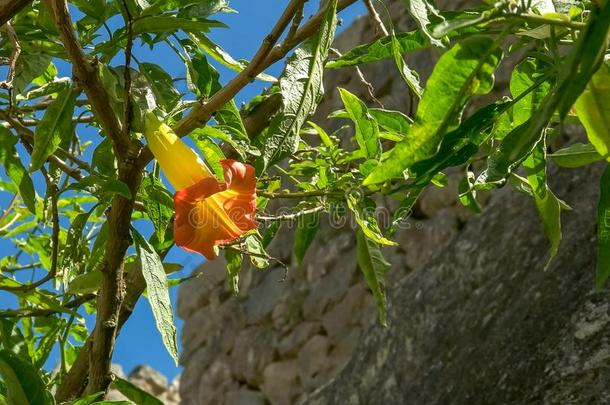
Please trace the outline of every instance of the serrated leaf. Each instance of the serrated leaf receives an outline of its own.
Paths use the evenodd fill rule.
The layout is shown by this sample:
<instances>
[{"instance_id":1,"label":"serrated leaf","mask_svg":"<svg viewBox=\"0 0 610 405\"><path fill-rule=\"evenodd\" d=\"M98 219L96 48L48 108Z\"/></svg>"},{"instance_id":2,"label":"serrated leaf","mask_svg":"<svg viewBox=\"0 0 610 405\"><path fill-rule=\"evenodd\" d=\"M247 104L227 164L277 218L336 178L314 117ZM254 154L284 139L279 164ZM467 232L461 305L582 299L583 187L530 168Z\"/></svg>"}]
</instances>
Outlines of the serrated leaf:
<instances>
[{"instance_id":1,"label":"serrated leaf","mask_svg":"<svg viewBox=\"0 0 610 405\"><path fill-rule=\"evenodd\" d=\"M34 366L21 359L15 354L7 350L0 350L0 372L7 386L7 396L8 405L51 405L53 402L46 388L44 383L37 370Z\"/></svg>"},{"instance_id":2,"label":"serrated leaf","mask_svg":"<svg viewBox=\"0 0 610 405\"><path fill-rule=\"evenodd\" d=\"M174 324L174 320L173 311L168 289L168 283L166 275L161 259L157 253L147 240L134 229L132 229L132 233L143 275L146 282L148 299L155 319L157 328L161 335L163 343L176 364L178 364L178 351L176 337L176 328Z\"/></svg>"},{"instance_id":3,"label":"serrated leaf","mask_svg":"<svg viewBox=\"0 0 610 405\"><path fill-rule=\"evenodd\" d=\"M31 213L36 214L35 203L36 199L36 195L32 181L28 172L23 165L15 148L18 138L11 133L8 129L0 126L0 163L3 167L12 184L17 188L19 194L25 205Z\"/></svg>"},{"instance_id":4,"label":"serrated leaf","mask_svg":"<svg viewBox=\"0 0 610 405\"><path fill-rule=\"evenodd\" d=\"M297 221L297 227L295 232L293 252L294 252L298 264L301 264L308 249L315 238L320 226L320 217L318 212L300 216Z\"/></svg>"},{"instance_id":5,"label":"serrated leaf","mask_svg":"<svg viewBox=\"0 0 610 405\"><path fill-rule=\"evenodd\" d=\"M357 261L359 266L372 293L377 305L380 323L384 326L387 326L387 303L384 278L390 266L384 258L378 245L365 236L363 231L359 230L356 232L357 246Z\"/></svg>"},{"instance_id":6,"label":"serrated leaf","mask_svg":"<svg viewBox=\"0 0 610 405\"><path fill-rule=\"evenodd\" d=\"M126 397L130 400L139 405L163 405L163 402L158 399L147 392L138 387L129 381L121 378L115 378L111 385L111 387L117 390Z\"/></svg>"},{"instance_id":7,"label":"serrated leaf","mask_svg":"<svg viewBox=\"0 0 610 405\"><path fill-rule=\"evenodd\" d=\"M402 176L404 171L415 163L431 156L436 150L443 137L455 124L466 102L472 95L489 93L493 86L493 74L499 62L502 53L495 41L488 37L477 36L468 39L456 45L442 56L436 65L428 81L418 108L414 123L405 138L394 147L387 158L364 181L365 185L383 182L389 179Z\"/></svg>"},{"instance_id":8,"label":"serrated leaf","mask_svg":"<svg viewBox=\"0 0 610 405\"><path fill-rule=\"evenodd\" d=\"M58 93L57 97L48 107L42 119L36 127L34 138L34 146L31 157L30 171L34 171L39 169L51 154L53 154L64 139L70 139L73 130L72 115L74 110L76 98L76 93L71 86Z\"/></svg>"},{"instance_id":9,"label":"serrated leaf","mask_svg":"<svg viewBox=\"0 0 610 405\"><path fill-rule=\"evenodd\" d=\"M610 166L607 166L600 180L600 196L598 205L597 222L597 254L596 277L596 285L598 289L602 289L610 276Z\"/></svg>"},{"instance_id":10,"label":"serrated leaf","mask_svg":"<svg viewBox=\"0 0 610 405\"><path fill-rule=\"evenodd\" d=\"M261 149L262 153L261 159L256 163L259 169L265 168L278 162L286 156L296 151L299 141L299 131L309 116L313 114L323 94L323 75L324 63L334 36L336 23L337 0L330 0L328 4L324 20L318 30L316 35L303 43L288 60L286 67L279 81L280 90L283 97L283 107L281 112L272 119L269 129L261 141L262 145Z\"/></svg>"}]
</instances>

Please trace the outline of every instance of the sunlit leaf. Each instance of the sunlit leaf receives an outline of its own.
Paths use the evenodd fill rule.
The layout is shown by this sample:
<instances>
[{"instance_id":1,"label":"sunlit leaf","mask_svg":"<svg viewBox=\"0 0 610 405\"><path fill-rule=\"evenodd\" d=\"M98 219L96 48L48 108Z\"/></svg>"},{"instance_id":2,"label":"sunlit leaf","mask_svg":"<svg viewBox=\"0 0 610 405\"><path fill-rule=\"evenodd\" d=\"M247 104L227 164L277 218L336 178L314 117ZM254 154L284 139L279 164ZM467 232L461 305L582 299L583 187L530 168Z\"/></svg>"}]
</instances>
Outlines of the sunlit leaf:
<instances>
[{"instance_id":1,"label":"sunlit leaf","mask_svg":"<svg viewBox=\"0 0 610 405\"><path fill-rule=\"evenodd\" d=\"M146 282L148 299L151 306L157 327L161 335L163 343L176 364L178 364L178 351L176 337L176 329L174 322L173 311L169 294L167 277L160 257L147 240L134 229L132 233L143 275Z\"/></svg>"}]
</instances>

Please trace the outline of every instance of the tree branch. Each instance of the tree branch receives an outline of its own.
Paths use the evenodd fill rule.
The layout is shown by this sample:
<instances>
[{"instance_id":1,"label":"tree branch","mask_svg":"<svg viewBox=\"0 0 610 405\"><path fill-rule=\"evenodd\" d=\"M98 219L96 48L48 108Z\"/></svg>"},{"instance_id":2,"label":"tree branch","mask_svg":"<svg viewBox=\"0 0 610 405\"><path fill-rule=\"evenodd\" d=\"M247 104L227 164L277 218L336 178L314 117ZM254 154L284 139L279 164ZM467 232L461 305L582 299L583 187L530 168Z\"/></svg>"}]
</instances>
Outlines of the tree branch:
<instances>
[{"instance_id":1,"label":"tree branch","mask_svg":"<svg viewBox=\"0 0 610 405\"><path fill-rule=\"evenodd\" d=\"M126 184L131 192L132 198L128 199L118 195L114 196L107 222L109 233L102 269L102 279L97 305L96 325L91 338L91 342L86 352L89 356L89 378L84 393L89 394L102 391L106 391L111 381L110 365L115 342L121 305L125 292L123 276L123 261L126 252L131 243L130 236L131 215L134 208L134 199L141 181L141 168L134 166L141 147L137 141L132 142L128 133L124 131L117 116L112 108L108 94L99 76L97 61L89 59L83 52L74 32L66 0L44 0L51 12L73 67L74 78L86 93L91 105L93 112L106 135L110 138L119 161L119 180Z\"/></svg>"},{"instance_id":2,"label":"tree branch","mask_svg":"<svg viewBox=\"0 0 610 405\"><path fill-rule=\"evenodd\" d=\"M27 6L33 1L31 0L0 0L0 26L4 25L7 22L19 12Z\"/></svg>"},{"instance_id":3,"label":"tree branch","mask_svg":"<svg viewBox=\"0 0 610 405\"><path fill-rule=\"evenodd\" d=\"M287 7L271 34L267 36L251 63L225 86L211 97L207 102L196 107L172 129L182 137L206 123L216 111L232 99L244 87L269 66L283 58L294 47L315 33L323 21L325 14L325 10L320 11L306 22L302 27L295 31L293 37L288 37L280 44L274 47L268 45L272 42L274 43L278 40L273 41L275 33L281 29L277 37L283 32L292 18L297 12L300 1L292 1ZM148 147L144 147L140 156L138 165L143 168L154 158ZM358 0L339 0L337 8L341 11Z\"/></svg>"}]
</instances>

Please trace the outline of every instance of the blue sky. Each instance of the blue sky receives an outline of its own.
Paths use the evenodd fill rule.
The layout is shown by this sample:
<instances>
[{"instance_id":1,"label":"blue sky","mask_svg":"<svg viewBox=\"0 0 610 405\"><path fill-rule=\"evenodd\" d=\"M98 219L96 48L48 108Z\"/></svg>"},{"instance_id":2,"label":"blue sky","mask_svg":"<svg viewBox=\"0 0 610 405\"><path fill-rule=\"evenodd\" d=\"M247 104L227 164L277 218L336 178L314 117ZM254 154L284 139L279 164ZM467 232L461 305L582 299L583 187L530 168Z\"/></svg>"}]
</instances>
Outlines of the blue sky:
<instances>
[{"instance_id":1,"label":"blue sky","mask_svg":"<svg viewBox=\"0 0 610 405\"><path fill-rule=\"evenodd\" d=\"M239 13L214 16L227 24L230 29L215 29L209 36L230 53L235 59L250 59L283 10L288 0L231 0L231 6ZM140 364L147 364L165 374L169 380L173 379L180 371L166 351L156 330L154 320L148 302L143 297L138 303L136 309L119 336L114 355L114 362L120 364L127 373ZM165 47L156 48L152 52L136 43L135 55L142 61L150 61L162 65L173 77L185 77L184 66L171 50ZM201 256L187 253L177 248L173 248L165 261L183 264L183 268L177 276L185 277L204 262ZM346 27L358 15L365 12L362 2L358 2L340 14L344 24L339 29ZM245 102L260 92L267 84L256 81L240 92L237 98L238 103ZM0 309L15 306L14 300L5 293L0 292ZM307 17L315 13L318 1L308 1L304 16ZM11 243L0 239L0 252L4 255L13 253L10 249ZM218 66L223 83L229 80L235 73ZM283 68L282 63L278 63L266 71L273 75L278 76ZM0 207L6 207L11 196L0 190ZM48 368L53 368L58 358L57 353L53 353L47 365ZM85 129L83 133L85 137L99 138L95 131ZM59 65L60 75L69 76L69 67ZM178 288L173 288L170 293L175 307ZM150 232L150 226L143 224L137 226L144 232ZM92 317L86 320L90 331L94 321ZM177 327L181 331L182 321L176 318ZM35 179L36 183L40 185L41 179Z\"/></svg>"}]
</instances>

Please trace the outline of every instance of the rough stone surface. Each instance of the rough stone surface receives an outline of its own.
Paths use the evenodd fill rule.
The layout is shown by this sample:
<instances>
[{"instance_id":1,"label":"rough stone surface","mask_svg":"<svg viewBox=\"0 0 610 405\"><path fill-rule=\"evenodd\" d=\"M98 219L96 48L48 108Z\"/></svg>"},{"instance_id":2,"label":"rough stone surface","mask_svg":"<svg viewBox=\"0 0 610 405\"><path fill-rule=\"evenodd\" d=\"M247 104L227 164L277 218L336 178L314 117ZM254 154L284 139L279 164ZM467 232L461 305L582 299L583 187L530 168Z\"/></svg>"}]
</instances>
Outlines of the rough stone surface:
<instances>
[{"instance_id":1,"label":"rough stone surface","mask_svg":"<svg viewBox=\"0 0 610 405\"><path fill-rule=\"evenodd\" d=\"M569 404L610 403L610 343L610 302L591 290L593 274L597 169L551 172L555 191L575 208L564 213L564 241L551 271L542 272L548 245L531 199L508 189L493 193L490 201L484 194L485 213L476 217L458 204L456 190L461 171L447 171L448 186L427 188L414 208L413 216L395 236L400 246L383 251L393 268L387 278L390 301L390 329L378 327L376 307L356 264L355 239L349 226L337 229L324 224L301 265L292 263L292 233L284 232L271 244L271 254L291 266L286 274L278 265L264 272L245 265L240 278L240 296L233 297L226 283L225 263L220 259L201 266L202 276L181 286L177 311L184 321L181 388L182 404L290 404L298 402L328 404ZM415 108L392 60L362 66L363 73L375 88L375 96L387 108L410 112ZM313 120L332 130L346 123L341 120L324 121L329 113L342 107L336 87L343 87L367 99L354 68L328 72L325 78L326 95ZM358 19L336 39L334 46L341 51L374 38L374 30L368 18ZM425 51L409 56L408 61L425 81L440 51ZM403 0L388 4L398 31L414 27L404 11ZM505 90L511 60L502 64L496 77L496 96ZM435 3L444 10L464 8L465 0L439 0Z\"/></svg>"},{"instance_id":2,"label":"rough stone surface","mask_svg":"<svg viewBox=\"0 0 610 405\"><path fill-rule=\"evenodd\" d=\"M547 245L534 205L528 197L503 189L492 199L484 214L468 222L460 235L429 264L426 270L410 274L391 290L389 330L374 326L361 343L350 363L332 383L305 401L310 404L346 403L345 398L352 404L382 403L387 404L605 404L610 403L610 322L608 290L597 292L593 289L595 269L595 223L600 165L582 170L551 172L555 191L575 209L563 214L563 241L558 255L548 272L541 271L547 259Z\"/></svg>"}]
</instances>

